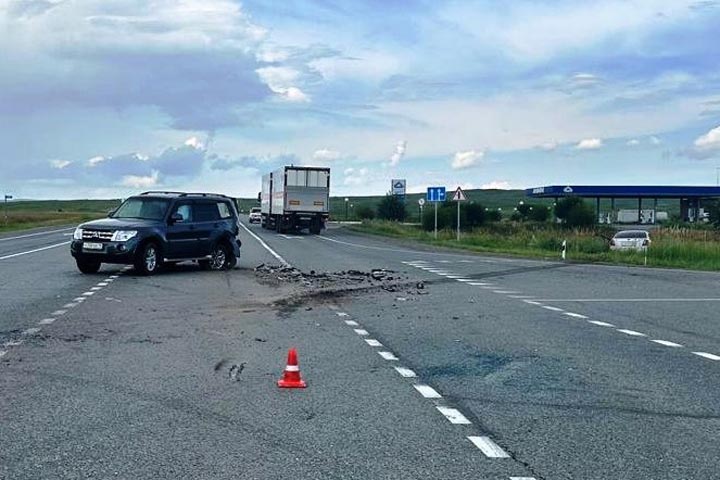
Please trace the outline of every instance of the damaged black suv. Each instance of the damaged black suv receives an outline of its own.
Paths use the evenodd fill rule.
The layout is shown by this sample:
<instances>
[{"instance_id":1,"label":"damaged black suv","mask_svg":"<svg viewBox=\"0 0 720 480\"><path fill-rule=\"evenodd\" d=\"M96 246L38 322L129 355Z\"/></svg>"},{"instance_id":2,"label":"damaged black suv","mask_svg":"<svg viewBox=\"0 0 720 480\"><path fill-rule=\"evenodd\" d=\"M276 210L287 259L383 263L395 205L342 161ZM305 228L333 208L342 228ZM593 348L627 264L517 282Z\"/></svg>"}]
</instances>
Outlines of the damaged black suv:
<instances>
[{"instance_id":1,"label":"damaged black suv","mask_svg":"<svg viewBox=\"0 0 720 480\"><path fill-rule=\"evenodd\" d=\"M84 273L97 273L102 263L123 264L132 264L138 273L151 276L164 265L172 265L182 261L194 260L204 269L223 270L234 268L240 254L239 223L234 201L229 197L220 194L168 192L147 192L127 199L105 219L96 220L79 225L74 233L70 249L79 270Z\"/></svg>"}]
</instances>

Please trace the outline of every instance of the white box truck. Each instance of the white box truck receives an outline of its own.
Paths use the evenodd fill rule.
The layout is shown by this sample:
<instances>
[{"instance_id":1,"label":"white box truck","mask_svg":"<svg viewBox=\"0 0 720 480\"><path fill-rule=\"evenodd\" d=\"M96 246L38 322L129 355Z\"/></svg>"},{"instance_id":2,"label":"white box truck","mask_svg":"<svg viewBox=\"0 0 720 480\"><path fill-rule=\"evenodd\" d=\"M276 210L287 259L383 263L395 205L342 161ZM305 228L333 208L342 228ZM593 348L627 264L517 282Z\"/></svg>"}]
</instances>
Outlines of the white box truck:
<instances>
[{"instance_id":1,"label":"white box truck","mask_svg":"<svg viewBox=\"0 0 720 480\"><path fill-rule=\"evenodd\" d=\"M261 224L263 228L275 230L280 233L307 228L311 234L319 234L325 225L329 215L329 202L330 168L324 167L285 166L262 177L261 206Z\"/></svg>"}]
</instances>

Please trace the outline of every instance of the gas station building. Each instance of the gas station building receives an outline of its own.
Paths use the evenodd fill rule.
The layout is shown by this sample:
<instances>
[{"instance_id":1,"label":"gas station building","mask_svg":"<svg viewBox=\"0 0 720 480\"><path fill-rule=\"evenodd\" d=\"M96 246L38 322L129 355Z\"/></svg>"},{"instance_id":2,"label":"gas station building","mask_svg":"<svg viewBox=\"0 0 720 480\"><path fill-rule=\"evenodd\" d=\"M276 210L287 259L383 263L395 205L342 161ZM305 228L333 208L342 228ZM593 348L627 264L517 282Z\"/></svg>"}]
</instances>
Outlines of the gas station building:
<instances>
[{"instance_id":1,"label":"gas station building","mask_svg":"<svg viewBox=\"0 0 720 480\"><path fill-rule=\"evenodd\" d=\"M658 199L677 199L680 204L680 216L683 221L693 222L701 220L702 202L720 198L720 187L696 186L602 186L580 185L552 185L526 189L525 193L530 198L551 198L556 201L561 198L574 196L584 198L595 198L596 216L599 222L604 222L601 216L600 203L601 199L609 199L611 203L611 214L616 216L620 213L615 209L615 201L619 199L637 199L637 210L632 210L632 214L637 216L636 223L656 223ZM618 221L617 217L610 222ZM646 207L650 204L651 208Z\"/></svg>"}]
</instances>

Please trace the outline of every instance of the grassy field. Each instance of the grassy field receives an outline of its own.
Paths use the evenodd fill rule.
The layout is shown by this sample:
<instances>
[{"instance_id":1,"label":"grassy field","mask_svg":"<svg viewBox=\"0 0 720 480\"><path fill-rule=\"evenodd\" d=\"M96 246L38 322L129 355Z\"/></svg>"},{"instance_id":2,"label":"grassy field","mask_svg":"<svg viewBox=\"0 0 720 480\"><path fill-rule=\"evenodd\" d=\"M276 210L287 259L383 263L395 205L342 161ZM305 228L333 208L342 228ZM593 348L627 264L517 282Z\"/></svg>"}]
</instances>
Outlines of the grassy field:
<instances>
[{"instance_id":1,"label":"grassy field","mask_svg":"<svg viewBox=\"0 0 720 480\"><path fill-rule=\"evenodd\" d=\"M612 236L613 230L603 229L579 229L571 230L549 225L518 224L503 222L462 234L460 242L455 241L455 232L447 230L439 232L437 240L433 238L433 233L424 231L418 227L398 224L393 222L373 221L348 227L356 231L399 238L409 238L423 243L478 252L499 253L546 259L560 259L562 242L567 241L567 258L571 261L594 262L634 265L644 265L647 260L647 266L707 270L720 270L720 233L710 230L659 228L652 231L652 243L646 256L644 252L610 252L608 239Z\"/></svg>"},{"instance_id":2,"label":"grassy field","mask_svg":"<svg viewBox=\"0 0 720 480\"><path fill-rule=\"evenodd\" d=\"M119 200L74 200L70 201L15 201L7 203L7 220L6 222L4 205L0 205L0 232L20 230L45 226L75 224L106 216L108 211L115 208L119 205Z\"/></svg>"}]
</instances>

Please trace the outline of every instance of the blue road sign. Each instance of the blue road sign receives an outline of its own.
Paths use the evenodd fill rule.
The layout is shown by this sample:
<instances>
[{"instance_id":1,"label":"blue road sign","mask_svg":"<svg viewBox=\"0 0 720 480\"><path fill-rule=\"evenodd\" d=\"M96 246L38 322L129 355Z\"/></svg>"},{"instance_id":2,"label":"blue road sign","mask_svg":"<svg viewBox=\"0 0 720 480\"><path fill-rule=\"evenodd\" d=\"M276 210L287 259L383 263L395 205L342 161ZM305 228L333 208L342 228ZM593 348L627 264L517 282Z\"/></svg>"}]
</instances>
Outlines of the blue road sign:
<instances>
[{"instance_id":1,"label":"blue road sign","mask_svg":"<svg viewBox=\"0 0 720 480\"><path fill-rule=\"evenodd\" d=\"M446 187L427 187L427 194L426 199L430 202L444 202L446 199Z\"/></svg>"}]
</instances>

